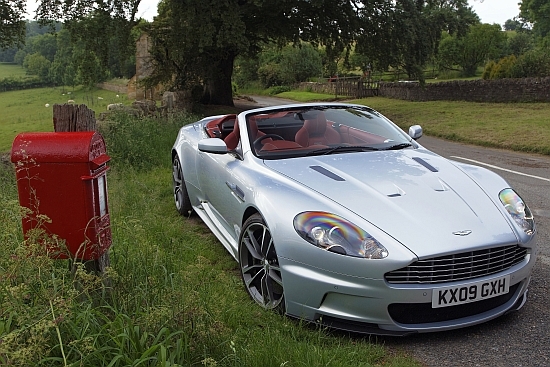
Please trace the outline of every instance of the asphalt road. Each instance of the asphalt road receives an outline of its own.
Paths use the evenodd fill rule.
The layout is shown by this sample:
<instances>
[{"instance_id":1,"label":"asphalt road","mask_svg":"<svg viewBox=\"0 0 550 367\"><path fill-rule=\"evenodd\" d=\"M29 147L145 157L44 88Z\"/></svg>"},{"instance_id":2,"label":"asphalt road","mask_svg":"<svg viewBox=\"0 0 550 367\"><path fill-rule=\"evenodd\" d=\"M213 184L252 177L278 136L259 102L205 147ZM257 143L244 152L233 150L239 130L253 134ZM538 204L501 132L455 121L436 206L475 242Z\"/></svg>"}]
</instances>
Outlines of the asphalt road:
<instances>
[{"instance_id":1,"label":"asphalt road","mask_svg":"<svg viewBox=\"0 0 550 367\"><path fill-rule=\"evenodd\" d=\"M401 338L389 337L377 337L377 342L385 344L391 349L396 348L407 352L427 366L439 367L448 366L516 367L523 366L550 366L550 243L550 157L467 145L424 136L418 142L427 148L447 158L488 168L505 178L522 197L534 213L537 227L538 245L540 250L529 289L527 302L521 310L480 325L452 331L415 335ZM288 103L290 101L274 98L253 96L259 106Z\"/></svg>"},{"instance_id":2,"label":"asphalt road","mask_svg":"<svg viewBox=\"0 0 550 367\"><path fill-rule=\"evenodd\" d=\"M431 334L422 334L404 338L384 338L380 340L388 346L393 346L407 351L427 366L503 366L550 366L550 244L550 157L465 145L425 136L417 141L427 148L447 158L486 167L494 171L506 179L524 199L534 213L537 227L538 244L540 251L530 285L526 304L521 310L480 325L463 329Z\"/></svg>"}]
</instances>

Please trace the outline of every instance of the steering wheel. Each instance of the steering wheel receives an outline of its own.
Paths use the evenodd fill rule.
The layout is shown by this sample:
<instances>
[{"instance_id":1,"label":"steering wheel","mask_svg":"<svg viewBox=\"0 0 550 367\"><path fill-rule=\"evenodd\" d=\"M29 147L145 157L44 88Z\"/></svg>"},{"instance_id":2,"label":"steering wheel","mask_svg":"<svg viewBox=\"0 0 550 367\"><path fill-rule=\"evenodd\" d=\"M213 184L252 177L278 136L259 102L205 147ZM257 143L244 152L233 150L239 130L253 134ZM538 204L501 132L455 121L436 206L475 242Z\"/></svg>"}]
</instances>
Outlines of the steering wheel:
<instances>
[{"instance_id":1,"label":"steering wheel","mask_svg":"<svg viewBox=\"0 0 550 367\"><path fill-rule=\"evenodd\" d=\"M260 143L264 140L270 138L276 140L285 140L284 138L279 135L275 134L265 134L256 139L253 143L253 146L256 151L257 151L261 150L262 146Z\"/></svg>"}]
</instances>

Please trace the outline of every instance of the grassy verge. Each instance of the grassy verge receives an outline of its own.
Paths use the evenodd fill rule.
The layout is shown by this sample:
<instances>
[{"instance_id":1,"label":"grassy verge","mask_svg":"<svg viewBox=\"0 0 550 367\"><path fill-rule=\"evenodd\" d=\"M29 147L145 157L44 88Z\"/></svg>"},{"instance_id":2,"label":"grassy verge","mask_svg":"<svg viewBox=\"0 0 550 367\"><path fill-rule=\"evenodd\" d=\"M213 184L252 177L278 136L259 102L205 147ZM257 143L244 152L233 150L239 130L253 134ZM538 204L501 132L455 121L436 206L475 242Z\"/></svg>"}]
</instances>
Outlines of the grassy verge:
<instances>
[{"instance_id":1,"label":"grassy verge","mask_svg":"<svg viewBox=\"0 0 550 367\"><path fill-rule=\"evenodd\" d=\"M377 97L353 101L354 102L367 105L381 112L407 131L409 126L416 124L421 125L427 135L435 136L451 140L478 145L550 155L550 104L538 103L514 103L504 104L476 103L455 101L411 102Z\"/></svg>"},{"instance_id":2,"label":"grassy verge","mask_svg":"<svg viewBox=\"0 0 550 367\"><path fill-rule=\"evenodd\" d=\"M163 121L149 119L135 120L119 115L117 121L102 126L113 168L108 175L109 195L113 241L110 276L112 288L107 291L98 286L102 280L78 270L73 278L68 272L66 261L53 261L44 256L32 237L25 244L21 234L20 217L13 168L10 164L0 164L0 243L4 244L0 258L0 364L48 366L71 365L94 366L313 366L419 366L416 362L396 351L386 349L374 339L329 333L260 309L247 295L242 285L236 263L197 217L183 218L177 214L172 201L170 149L179 127L194 120L192 116L179 116Z\"/></svg>"},{"instance_id":3,"label":"grassy verge","mask_svg":"<svg viewBox=\"0 0 550 367\"><path fill-rule=\"evenodd\" d=\"M550 104L540 103L478 103L454 101L413 102L377 97L354 100L349 102L367 105L379 111L389 118L407 132L410 125L418 124L422 126L425 134L455 141L477 145L550 155ZM331 100L330 95L298 91L279 93L277 96L305 102Z\"/></svg>"},{"instance_id":4,"label":"grassy verge","mask_svg":"<svg viewBox=\"0 0 550 367\"><path fill-rule=\"evenodd\" d=\"M288 92L284 92L276 95L279 97L286 98L302 102L317 101L332 101L338 98L334 94L328 94L318 93L303 91L290 91Z\"/></svg>"}]
</instances>

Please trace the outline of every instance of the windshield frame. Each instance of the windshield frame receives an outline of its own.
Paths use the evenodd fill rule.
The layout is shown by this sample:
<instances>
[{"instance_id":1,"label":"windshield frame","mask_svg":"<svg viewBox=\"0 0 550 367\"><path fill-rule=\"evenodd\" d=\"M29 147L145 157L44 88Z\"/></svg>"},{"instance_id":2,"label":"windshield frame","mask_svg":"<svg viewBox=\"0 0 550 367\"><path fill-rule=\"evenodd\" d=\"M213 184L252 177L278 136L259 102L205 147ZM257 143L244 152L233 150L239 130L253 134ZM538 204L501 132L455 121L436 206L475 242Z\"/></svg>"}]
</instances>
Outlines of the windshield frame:
<instances>
[{"instance_id":1,"label":"windshield frame","mask_svg":"<svg viewBox=\"0 0 550 367\"><path fill-rule=\"evenodd\" d=\"M348 104L330 104L321 104L290 105L274 109L258 109L245 114L245 119L248 142L253 155L261 159L274 159L295 158L320 154L347 154L366 153L391 149L415 149L420 146L393 122L375 110L367 106ZM323 122L327 123L326 130L323 134L337 136L331 130L335 130L340 136L340 140L331 141L322 136L316 141L318 132L323 129ZM305 134L308 144L304 145L300 130L308 130ZM316 119L320 120L312 124L316 130L319 125L321 130L311 131L312 121Z\"/></svg>"}]
</instances>

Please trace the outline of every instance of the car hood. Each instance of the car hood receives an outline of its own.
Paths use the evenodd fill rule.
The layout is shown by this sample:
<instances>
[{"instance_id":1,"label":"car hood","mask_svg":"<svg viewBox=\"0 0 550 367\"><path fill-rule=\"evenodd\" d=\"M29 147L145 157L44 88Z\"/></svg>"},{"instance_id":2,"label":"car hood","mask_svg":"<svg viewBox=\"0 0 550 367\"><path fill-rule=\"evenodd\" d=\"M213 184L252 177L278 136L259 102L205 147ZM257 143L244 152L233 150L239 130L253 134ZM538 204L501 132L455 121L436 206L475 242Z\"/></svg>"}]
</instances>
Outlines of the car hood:
<instances>
[{"instance_id":1,"label":"car hood","mask_svg":"<svg viewBox=\"0 0 550 367\"><path fill-rule=\"evenodd\" d=\"M503 213L497 205L479 185L449 160L422 149L407 149L395 151L347 153L279 160L265 160L265 165L343 206L389 234L419 257L423 258L491 246L512 244L518 240ZM323 210L319 205L312 203L311 210ZM498 192L491 193L498 201Z\"/></svg>"}]
</instances>

